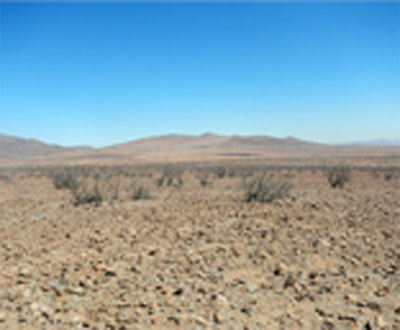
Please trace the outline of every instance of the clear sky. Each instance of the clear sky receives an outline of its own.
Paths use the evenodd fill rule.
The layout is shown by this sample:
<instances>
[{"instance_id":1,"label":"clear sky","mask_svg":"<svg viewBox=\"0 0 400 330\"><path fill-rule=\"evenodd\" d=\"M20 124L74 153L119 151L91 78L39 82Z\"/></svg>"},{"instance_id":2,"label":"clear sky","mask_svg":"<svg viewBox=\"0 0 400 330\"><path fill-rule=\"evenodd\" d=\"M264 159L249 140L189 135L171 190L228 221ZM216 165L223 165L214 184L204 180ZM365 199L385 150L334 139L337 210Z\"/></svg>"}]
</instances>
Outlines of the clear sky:
<instances>
[{"instance_id":1,"label":"clear sky","mask_svg":"<svg viewBox=\"0 0 400 330\"><path fill-rule=\"evenodd\" d=\"M0 3L0 133L35 138L64 145L88 144L102 146L148 136L170 133L197 134L209 131L221 134L292 136L314 141L337 143L381 138L400 139L400 2L378 3L365 2L351 3L284 3L247 3L173 3L169 4L109 3Z\"/></svg>"}]
</instances>

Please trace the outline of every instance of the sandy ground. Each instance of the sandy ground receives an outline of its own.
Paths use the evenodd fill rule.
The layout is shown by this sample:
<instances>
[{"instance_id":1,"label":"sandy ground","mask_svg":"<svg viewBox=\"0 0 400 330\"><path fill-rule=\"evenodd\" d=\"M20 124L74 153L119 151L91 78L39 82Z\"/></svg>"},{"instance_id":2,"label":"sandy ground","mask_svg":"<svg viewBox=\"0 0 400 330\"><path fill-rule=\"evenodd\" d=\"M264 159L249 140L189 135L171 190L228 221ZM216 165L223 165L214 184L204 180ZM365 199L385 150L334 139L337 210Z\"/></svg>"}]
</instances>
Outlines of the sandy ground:
<instances>
[{"instance_id":1,"label":"sandy ground","mask_svg":"<svg viewBox=\"0 0 400 330\"><path fill-rule=\"evenodd\" d=\"M182 188L151 186L151 200L103 202L100 206L87 205L73 206L69 190L56 190L49 178L14 177L11 182L0 181L0 329L68 329L72 328L113 329L400 329L400 179L385 180L367 173L352 173L351 181L342 189L332 189L321 172L296 173L289 180L294 184L288 197L268 204L243 202L240 188L241 178L214 178L212 185L202 187L193 175L185 173Z\"/></svg>"}]
</instances>

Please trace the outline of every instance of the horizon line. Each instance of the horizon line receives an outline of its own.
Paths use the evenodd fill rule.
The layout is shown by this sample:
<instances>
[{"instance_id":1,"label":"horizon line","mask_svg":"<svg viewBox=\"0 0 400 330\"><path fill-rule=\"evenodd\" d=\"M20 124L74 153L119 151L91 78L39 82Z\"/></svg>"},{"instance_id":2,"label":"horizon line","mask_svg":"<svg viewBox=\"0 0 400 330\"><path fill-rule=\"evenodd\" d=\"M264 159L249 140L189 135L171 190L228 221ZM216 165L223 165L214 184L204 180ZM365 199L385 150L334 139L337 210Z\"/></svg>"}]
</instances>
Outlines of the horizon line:
<instances>
[{"instance_id":1,"label":"horizon line","mask_svg":"<svg viewBox=\"0 0 400 330\"><path fill-rule=\"evenodd\" d=\"M191 137L195 137L200 138L209 135L232 138L237 137L242 138L263 137L281 140L288 139L292 139L304 142L318 144L334 146L391 146L400 147L400 138L379 138L368 140L359 139L357 140L342 142L321 142L316 140L289 135L281 136L275 136L263 134L221 134L216 132L204 131L203 133L197 134L192 134L173 132L162 134L153 134L142 136L137 138L129 139L119 142L99 146L95 146L88 143L70 145L57 142L48 142L44 139L36 137L11 134L0 132L0 136L26 140L31 140L48 145L64 148L80 148L103 149L147 139L161 138L170 136Z\"/></svg>"}]
</instances>

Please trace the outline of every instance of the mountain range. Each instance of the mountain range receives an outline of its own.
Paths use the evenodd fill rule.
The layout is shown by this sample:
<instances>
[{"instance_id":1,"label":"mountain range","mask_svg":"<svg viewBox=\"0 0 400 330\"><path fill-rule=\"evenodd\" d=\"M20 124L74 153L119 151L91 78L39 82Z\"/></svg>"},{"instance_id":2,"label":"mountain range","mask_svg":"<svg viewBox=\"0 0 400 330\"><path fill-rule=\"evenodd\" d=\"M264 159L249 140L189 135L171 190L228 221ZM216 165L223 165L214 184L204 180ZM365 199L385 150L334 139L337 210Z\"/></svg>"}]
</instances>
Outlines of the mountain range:
<instances>
[{"instance_id":1,"label":"mountain range","mask_svg":"<svg viewBox=\"0 0 400 330\"><path fill-rule=\"evenodd\" d=\"M330 145L305 141L291 137L281 138L275 138L267 136L227 136L208 133L199 136L174 134L145 138L101 148L94 148L86 146L68 147L48 144L34 139L27 139L5 135L0 135L0 162L7 163L66 162L80 163L85 162L99 162L119 161L123 162L146 161L190 161L222 159L244 159L249 158L253 159L264 158L274 159L279 158L303 158L357 156L400 156L400 146L386 145L366 145L362 144L348 145Z\"/></svg>"}]
</instances>

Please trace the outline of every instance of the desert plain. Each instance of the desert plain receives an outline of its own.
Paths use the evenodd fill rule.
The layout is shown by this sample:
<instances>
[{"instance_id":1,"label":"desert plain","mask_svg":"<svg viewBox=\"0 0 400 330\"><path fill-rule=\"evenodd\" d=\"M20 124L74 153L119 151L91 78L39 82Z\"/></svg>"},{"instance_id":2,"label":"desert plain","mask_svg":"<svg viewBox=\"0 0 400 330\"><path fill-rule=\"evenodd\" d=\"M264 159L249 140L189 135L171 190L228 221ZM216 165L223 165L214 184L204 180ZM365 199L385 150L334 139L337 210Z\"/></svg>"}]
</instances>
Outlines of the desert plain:
<instances>
[{"instance_id":1,"label":"desert plain","mask_svg":"<svg viewBox=\"0 0 400 330\"><path fill-rule=\"evenodd\" d=\"M313 144L291 138L277 139L266 137L229 137L206 134L198 137L173 135L141 140L98 150L85 147L68 149L39 142L0 135L0 329L364 329L400 329L400 149L396 147L339 147Z\"/></svg>"},{"instance_id":2,"label":"desert plain","mask_svg":"<svg viewBox=\"0 0 400 330\"><path fill-rule=\"evenodd\" d=\"M101 166L97 165L1 167L0 173L0 329L265 329L400 329L400 176L398 159L346 159L338 163L348 167L349 180L341 187L334 187L327 181L327 172L338 164L320 166L315 162L302 164L294 161L277 163L239 161ZM264 202L255 200L247 201L249 182L266 175L276 181L289 183L283 195ZM67 188L71 175L77 177L79 188ZM95 190L99 198L80 198Z\"/></svg>"}]
</instances>

